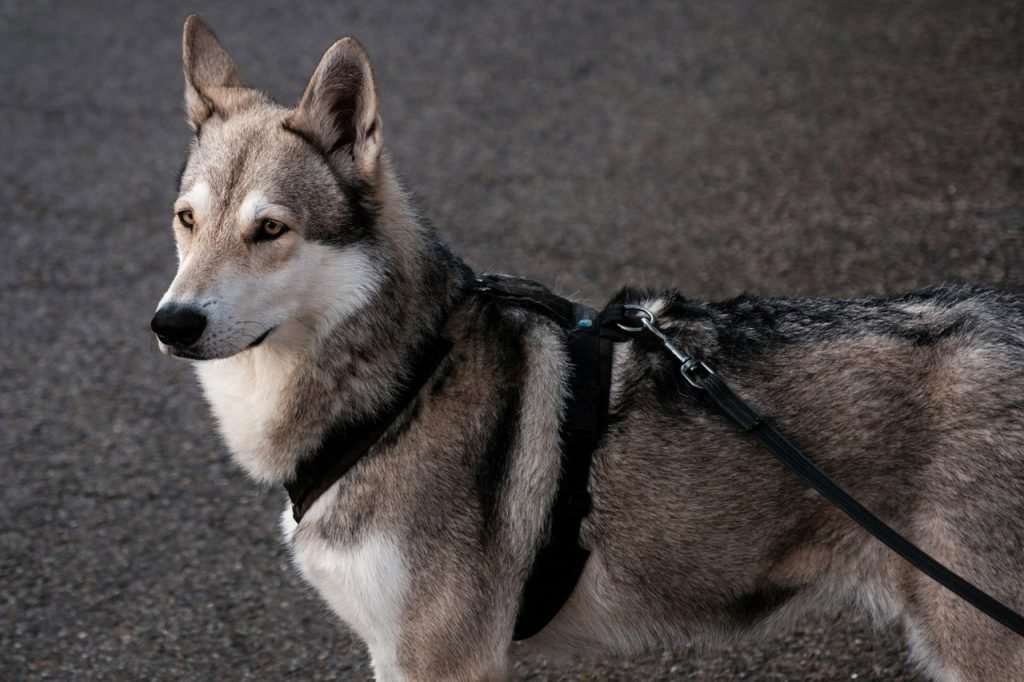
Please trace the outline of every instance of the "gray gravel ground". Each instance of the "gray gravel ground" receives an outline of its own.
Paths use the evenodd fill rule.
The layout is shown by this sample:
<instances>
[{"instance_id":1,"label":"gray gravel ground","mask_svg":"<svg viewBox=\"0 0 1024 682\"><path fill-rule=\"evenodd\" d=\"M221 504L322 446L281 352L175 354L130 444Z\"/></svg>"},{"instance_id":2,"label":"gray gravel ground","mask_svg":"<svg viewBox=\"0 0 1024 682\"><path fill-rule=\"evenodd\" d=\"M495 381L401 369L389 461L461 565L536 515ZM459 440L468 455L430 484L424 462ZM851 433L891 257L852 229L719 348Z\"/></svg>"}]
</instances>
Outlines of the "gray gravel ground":
<instances>
[{"instance_id":1,"label":"gray gravel ground","mask_svg":"<svg viewBox=\"0 0 1024 682\"><path fill-rule=\"evenodd\" d=\"M751 292L794 295L857 295L962 279L1019 288L1024 278L1024 10L1019 1L875 3L796 1L592 3L513 2L281 3L258 1L200 7L253 81L289 102L297 99L322 50L345 32L361 37L377 61L386 140L422 206L473 266L530 274L599 303L623 282L677 285L696 298ZM181 114L180 27L193 2L0 2L0 200L2 204L0 430L0 676L4 679L362 679L368 675L364 652L332 619L290 568L276 530L283 494L254 486L227 460L186 365L158 356L147 320L175 270L169 223L175 179L188 135ZM828 613L769 640L637 660L558 664L528 659L516 667L523 680L728 679L770 680L912 679L895 630L874 630L855 614Z\"/></svg>"}]
</instances>

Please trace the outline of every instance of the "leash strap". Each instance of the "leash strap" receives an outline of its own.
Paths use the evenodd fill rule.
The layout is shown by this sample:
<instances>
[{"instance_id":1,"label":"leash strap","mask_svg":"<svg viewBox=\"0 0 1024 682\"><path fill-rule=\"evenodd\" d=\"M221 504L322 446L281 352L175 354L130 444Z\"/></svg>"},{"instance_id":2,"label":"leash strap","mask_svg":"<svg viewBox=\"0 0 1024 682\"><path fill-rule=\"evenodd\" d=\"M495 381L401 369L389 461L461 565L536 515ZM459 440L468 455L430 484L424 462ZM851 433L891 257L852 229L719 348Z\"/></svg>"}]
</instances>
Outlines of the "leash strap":
<instances>
[{"instance_id":1,"label":"leash strap","mask_svg":"<svg viewBox=\"0 0 1024 682\"><path fill-rule=\"evenodd\" d=\"M1024 617L940 563L876 516L843 490L728 386L726 382L708 365L681 352L657 325L653 314L639 306L627 305L602 316L602 324L614 324L619 330L629 333L648 332L655 336L670 353L680 361L680 370L684 379L698 390L705 392L723 413L759 441L779 460L814 489L858 524L916 568L985 614L1024 638Z\"/></svg>"}]
</instances>

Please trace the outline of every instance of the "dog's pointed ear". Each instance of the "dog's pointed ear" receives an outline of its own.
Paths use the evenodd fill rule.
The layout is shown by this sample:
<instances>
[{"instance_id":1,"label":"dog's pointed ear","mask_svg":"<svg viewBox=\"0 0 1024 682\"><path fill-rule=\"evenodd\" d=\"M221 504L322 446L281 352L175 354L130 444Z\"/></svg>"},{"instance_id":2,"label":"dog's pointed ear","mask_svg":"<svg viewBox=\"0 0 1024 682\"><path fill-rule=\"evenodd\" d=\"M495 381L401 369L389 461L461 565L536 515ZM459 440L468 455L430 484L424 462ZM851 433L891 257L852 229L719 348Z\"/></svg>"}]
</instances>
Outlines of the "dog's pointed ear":
<instances>
[{"instance_id":1,"label":"dog's pointed ear","mask_svg":"<svg viewBox=\"0 0 1024 682\"><path fill-rule=\"evenodd\" d=\"M235 64L207 24L196 15L191 15L186 20L183 32L183 61L185 81L185 98L187 118L191 127L198 132L203 123L215 115L224 118L251 105L260 98L259 92L248 87Z\"/></svg>"},{"instance_id":2,"label":"dog's pointed ear","mask_svg":"<svg viewBox=\"0 0 1024 682\"><path fill-rule=\"evenodd\" d=\"M377 93L369 58L360 43L352 38L346 37L332 45L325 53L310 80L298 106L285 125L302 133L313 141L329 156L344 153L351 157L358 172L369 179L376 171L382 144L382 127L377 111Z\"/></svg>"}]
</instances>

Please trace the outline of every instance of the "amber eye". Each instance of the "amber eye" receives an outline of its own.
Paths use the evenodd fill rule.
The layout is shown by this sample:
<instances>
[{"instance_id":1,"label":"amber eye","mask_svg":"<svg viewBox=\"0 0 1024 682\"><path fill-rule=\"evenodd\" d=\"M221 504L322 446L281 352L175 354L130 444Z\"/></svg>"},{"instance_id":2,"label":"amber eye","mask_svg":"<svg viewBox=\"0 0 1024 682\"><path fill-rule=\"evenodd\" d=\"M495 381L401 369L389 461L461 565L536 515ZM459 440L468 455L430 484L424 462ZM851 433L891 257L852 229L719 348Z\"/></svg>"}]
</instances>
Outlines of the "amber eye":
<instances>
[{"instance_id":1,"label":"amber eye","mask_svg":"<svg viewBox=\"0 0 1024 682\"><path fill-rule=\"evenodd\" d=\"M176 215L180 223L187 229L192 229L195 223L192 211L188 209L183 209L185 210L178 211Z\"/></svg>"},{"instance_id":2,"label":"amber eye","mask_svg":"<svg viewBox=\"0 0 1024 682\"><path fill-rule=\"evenodd\" d=\"M259 231L257 235L257 240L272 240L276 239L288 231L288 227L281 222L271 219L265 219L261 221Z\"/></svg>"}]
</instances>

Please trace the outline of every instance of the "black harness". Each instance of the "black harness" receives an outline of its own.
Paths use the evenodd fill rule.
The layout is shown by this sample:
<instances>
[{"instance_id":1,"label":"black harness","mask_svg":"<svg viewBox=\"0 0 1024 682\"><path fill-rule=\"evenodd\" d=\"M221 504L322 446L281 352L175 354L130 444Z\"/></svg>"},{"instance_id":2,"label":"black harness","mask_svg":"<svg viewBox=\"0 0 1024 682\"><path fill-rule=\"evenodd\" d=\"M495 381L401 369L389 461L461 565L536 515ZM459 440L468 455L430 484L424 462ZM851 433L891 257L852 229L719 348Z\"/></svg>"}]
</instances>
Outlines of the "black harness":
<instances>
[{"instance_id":1,"label":"black harness","mask_svg":"<svg viewBox=\"0 0 1024 682\"><path fill-rule=\"evenodd\" d=\"M852 519L917 568L1020 636L1024 636L1024 617L936 561L849 496L738 395L708 365L681 352L657 325L653 314L637 305L612 304L600 312L553 294L544 287L528 280L501 276L472 277L467 283L468 292L540 313L565 329L570 366L569 397L560 430L562 444L561 469L547 541L537 554L524 589L513 636L515 640L527 639L542 630L559 612L573 592L590 553L579 544L580 528L592 505L588 487L592 456L607 427L612 344L644 334L652 336L679 361L681 376L698 391L706 394L721 413L759 440L779 460ZM407 408L443 361L452 344L439 335L422 345L402 391L381 416L362 424L335 426L312 455L301 461L292 480L285 484L298 523L314 501L360 460Z\"/></svg>"},{"instance_id":2,"label":"black harness","mask_svg":"<svg viewBox=\"0 0 1024 682\"><path fill-rule=\"evenodd\" d=\"M499 276L469 278L466 291L538 313L560 325L566 332L566 346L571 366L568 401L561 424L561 473L552 509L549 537L535 558L524 589L513 637L516 641L532 637L548 624L571 596L585 565L590 552L579 545L580 526L592 507L588 487L592 456L607 426L612 339L602 332L597 311L555 295L544 287L528 280ZM452 343L440 335L425 343L414 359L412 372L399 394L380 415L364 423L335 425L310 457L301 459L294 477L285 483L295 520L298 524L314 502L348 471L373 447L400 415L406 411L446 357Z\"/></svg>"}]
</instances>

